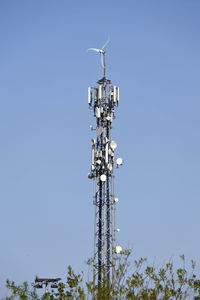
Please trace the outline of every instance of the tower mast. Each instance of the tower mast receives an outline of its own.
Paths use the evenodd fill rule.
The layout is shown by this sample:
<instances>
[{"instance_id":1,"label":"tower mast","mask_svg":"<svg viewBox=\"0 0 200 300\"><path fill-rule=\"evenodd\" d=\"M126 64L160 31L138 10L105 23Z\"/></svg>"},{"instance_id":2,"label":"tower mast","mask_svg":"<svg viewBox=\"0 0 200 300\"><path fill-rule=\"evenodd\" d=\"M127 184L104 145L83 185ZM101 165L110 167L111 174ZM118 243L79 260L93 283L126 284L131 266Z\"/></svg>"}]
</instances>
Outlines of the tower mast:
<instances>
[{"instance_id":1,"label":"tower mast","mask_svg":"<svg viewBox=\"0 0 200 300\"><path fill-rule=\"evenodd\" d=\"M117 144L112 139L112 123L115 117L115 110L119 103L119 87L113 86L110 80L106 78L106 63L105 58L106 54L105 49L109 41L108 40L102 48L102 49L91 48L87 50L93 50L101 54L101 63L104 70L104 74L103 78L97 81L97 86L88 88L88 101L89 107L93 112L96 122L95 126L96 132L96 137L91 140L92 154L91 170L87 177L94 180L94 190L93 203L95 207L94 241L93 274L93 280L100 290L102 286L103 282L108 286L114 281L114 274L113 259L117 248L119 252L121 247L115 248L115 206L118 200L114 195L113 181L114 179L114 166L115 168L114 154ZM118 159L118 165L123 164L122 159Z\"/></svg>"}]
</instances>

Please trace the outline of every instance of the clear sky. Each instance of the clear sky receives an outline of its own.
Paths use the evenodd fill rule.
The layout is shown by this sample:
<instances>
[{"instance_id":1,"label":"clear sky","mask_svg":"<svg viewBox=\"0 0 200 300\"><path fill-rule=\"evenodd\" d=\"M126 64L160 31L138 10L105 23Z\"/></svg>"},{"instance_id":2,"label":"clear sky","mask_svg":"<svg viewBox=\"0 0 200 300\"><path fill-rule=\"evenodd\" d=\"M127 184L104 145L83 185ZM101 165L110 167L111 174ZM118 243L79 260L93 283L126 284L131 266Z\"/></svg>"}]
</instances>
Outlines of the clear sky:
<instances>
[{"instance_id":1,"label":"clear sky","mask_svg":"<svg viewBox=\"0 0 200 300\"><path fill-rule=\"evenodd\" d=\"M116 172L115 194L120 200L117 209L118 242L123 248L129 246L133 248L135 257L144 256L162 263L171 258L177 262L179 254L185 253L187 259L200 260L200 241L199 237L200 219L200 91L200 0L157 0L103 1L31 0L1 0L0 5L0 150L0 229L0 282L1 288L7 278L20 282L25 280L33 281L35 276L64 276L69 263L78 271L85 268L84 263L93 253L93 222L92 183L87 177L90 167L90 141L93 135L89 128L95 121L87 105L87 88L103 76L99 56L93 52L85 52L88 47L101 47L110 34L111 41L107 48L108 77L116 85L120 86L120 103L113 126L113 138L118 143L117 154L124 158L124 166ZM5 290L1 289L0 296L5 296Z\"/></svg>"}]
</instances>

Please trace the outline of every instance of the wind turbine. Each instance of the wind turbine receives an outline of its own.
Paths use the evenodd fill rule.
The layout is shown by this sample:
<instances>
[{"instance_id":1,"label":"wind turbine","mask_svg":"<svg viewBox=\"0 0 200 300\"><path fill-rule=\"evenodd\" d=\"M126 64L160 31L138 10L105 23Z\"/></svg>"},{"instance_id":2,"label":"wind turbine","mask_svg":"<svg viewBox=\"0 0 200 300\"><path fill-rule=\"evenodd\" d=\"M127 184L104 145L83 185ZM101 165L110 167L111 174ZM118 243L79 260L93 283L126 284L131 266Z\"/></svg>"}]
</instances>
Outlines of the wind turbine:
<instances>
[{"instance_id":1,"label":"wind turbine","mask_svg":"<svg viewBox=\"0 0 200 300\"><path fill-rule=\"evenodd\" d=\"M104 70L104 76L105 78L106 70L106 69L105 55L106 55L105 49L108 44L110 41L110 36L104 45L103 45L101 49L93 48L89 48L87 51L91 50L96 52L100 54L101 58L101 64Z\"/></svg>"}]
</instances>

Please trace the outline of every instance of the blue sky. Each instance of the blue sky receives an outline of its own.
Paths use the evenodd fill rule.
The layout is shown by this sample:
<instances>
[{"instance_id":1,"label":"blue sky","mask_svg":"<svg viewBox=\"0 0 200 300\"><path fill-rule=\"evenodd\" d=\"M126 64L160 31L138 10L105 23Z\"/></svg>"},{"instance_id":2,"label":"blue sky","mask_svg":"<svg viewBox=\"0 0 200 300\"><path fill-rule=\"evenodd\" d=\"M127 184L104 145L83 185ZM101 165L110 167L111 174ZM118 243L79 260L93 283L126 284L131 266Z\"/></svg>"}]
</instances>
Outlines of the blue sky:
<instances>
[{"instance_id":1,"label":"blue sky","mask_svg":"<svg viewBox=\"0 0 200 300\"><path fill-rule=\"evenodd\" d=\"M91 47L101 47L110 34L111 41L107 48L107 60L108 76L112 83L120 87L120 103L114 123L113 136L118 145L117 154L124 158L124 166L116 171L115 195L120 199L117 209L118 242L124 247L133 247L135 257L144 256L162 263L171 258L176 262L180 253L184 253L188 259L194 258L198 262L200 258L199 226L200 194L200 91L199 87L200 69L200 37L200 2L196 0L166 1L151 0L133 1L44 1L9 0L0 2L0 34L1 44L0 67L0 180L1 184L0 193L1 204L0 217L1 236L0 275L0 286L4 285L6 277L21 283L25 280L33 281L36 274L40 276L64 276L69 263L78 271L85 268L84 263L93 252L93 221L92 184L87 177L90 166L90 139L94 136L89 127L95 121L87 106L87 88L103 76L99 57L94 53L85 51ZM0 295L6 294L4 289Z\"/></svg>"}]
</instances>

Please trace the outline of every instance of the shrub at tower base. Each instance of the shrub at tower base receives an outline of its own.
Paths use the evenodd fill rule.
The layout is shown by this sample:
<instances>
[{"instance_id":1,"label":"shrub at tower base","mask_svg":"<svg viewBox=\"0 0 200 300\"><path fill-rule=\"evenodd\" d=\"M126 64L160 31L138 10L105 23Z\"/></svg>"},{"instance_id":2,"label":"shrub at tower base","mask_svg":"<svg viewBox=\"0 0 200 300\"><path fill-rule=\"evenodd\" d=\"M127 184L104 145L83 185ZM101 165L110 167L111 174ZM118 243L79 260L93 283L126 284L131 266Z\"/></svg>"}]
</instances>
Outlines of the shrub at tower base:
<instances>
[{"instance_id":1,"label":"shrub at tower base","mask_svg":"<svg viewBox=\"0 0 200 300\"><path fill-rule=\"evenodd\" d=\"M154 300L161 299L165 300L170 299L191 299L200 300L200 276L195 274L195 262L191 260L191 264L189 270L186 270L185 265L185 260L184 255L180 256L181 262L180 268L175 269L172 262L166 263L164 266L156 268L148 265L147 260L142 258L136 261L135 260L132 266L129 261L130 255L130 251L125 249L115 260L115 278L109 287L103 283L100 289L91 282L85 282L83 273L76 275L70 266L68 268L66 282L62 282L58 284L58 288L45 293L41 296L39 296L33 286L24 283L20 286L15 285L15 283L7 280L8 296L2 300L12 300L16 299L31 300L52 300L57 299L61 300L74 299L117 299ZM91 261L89 260L87 265L91 266Z\"/></svg>"}]
</instances>

